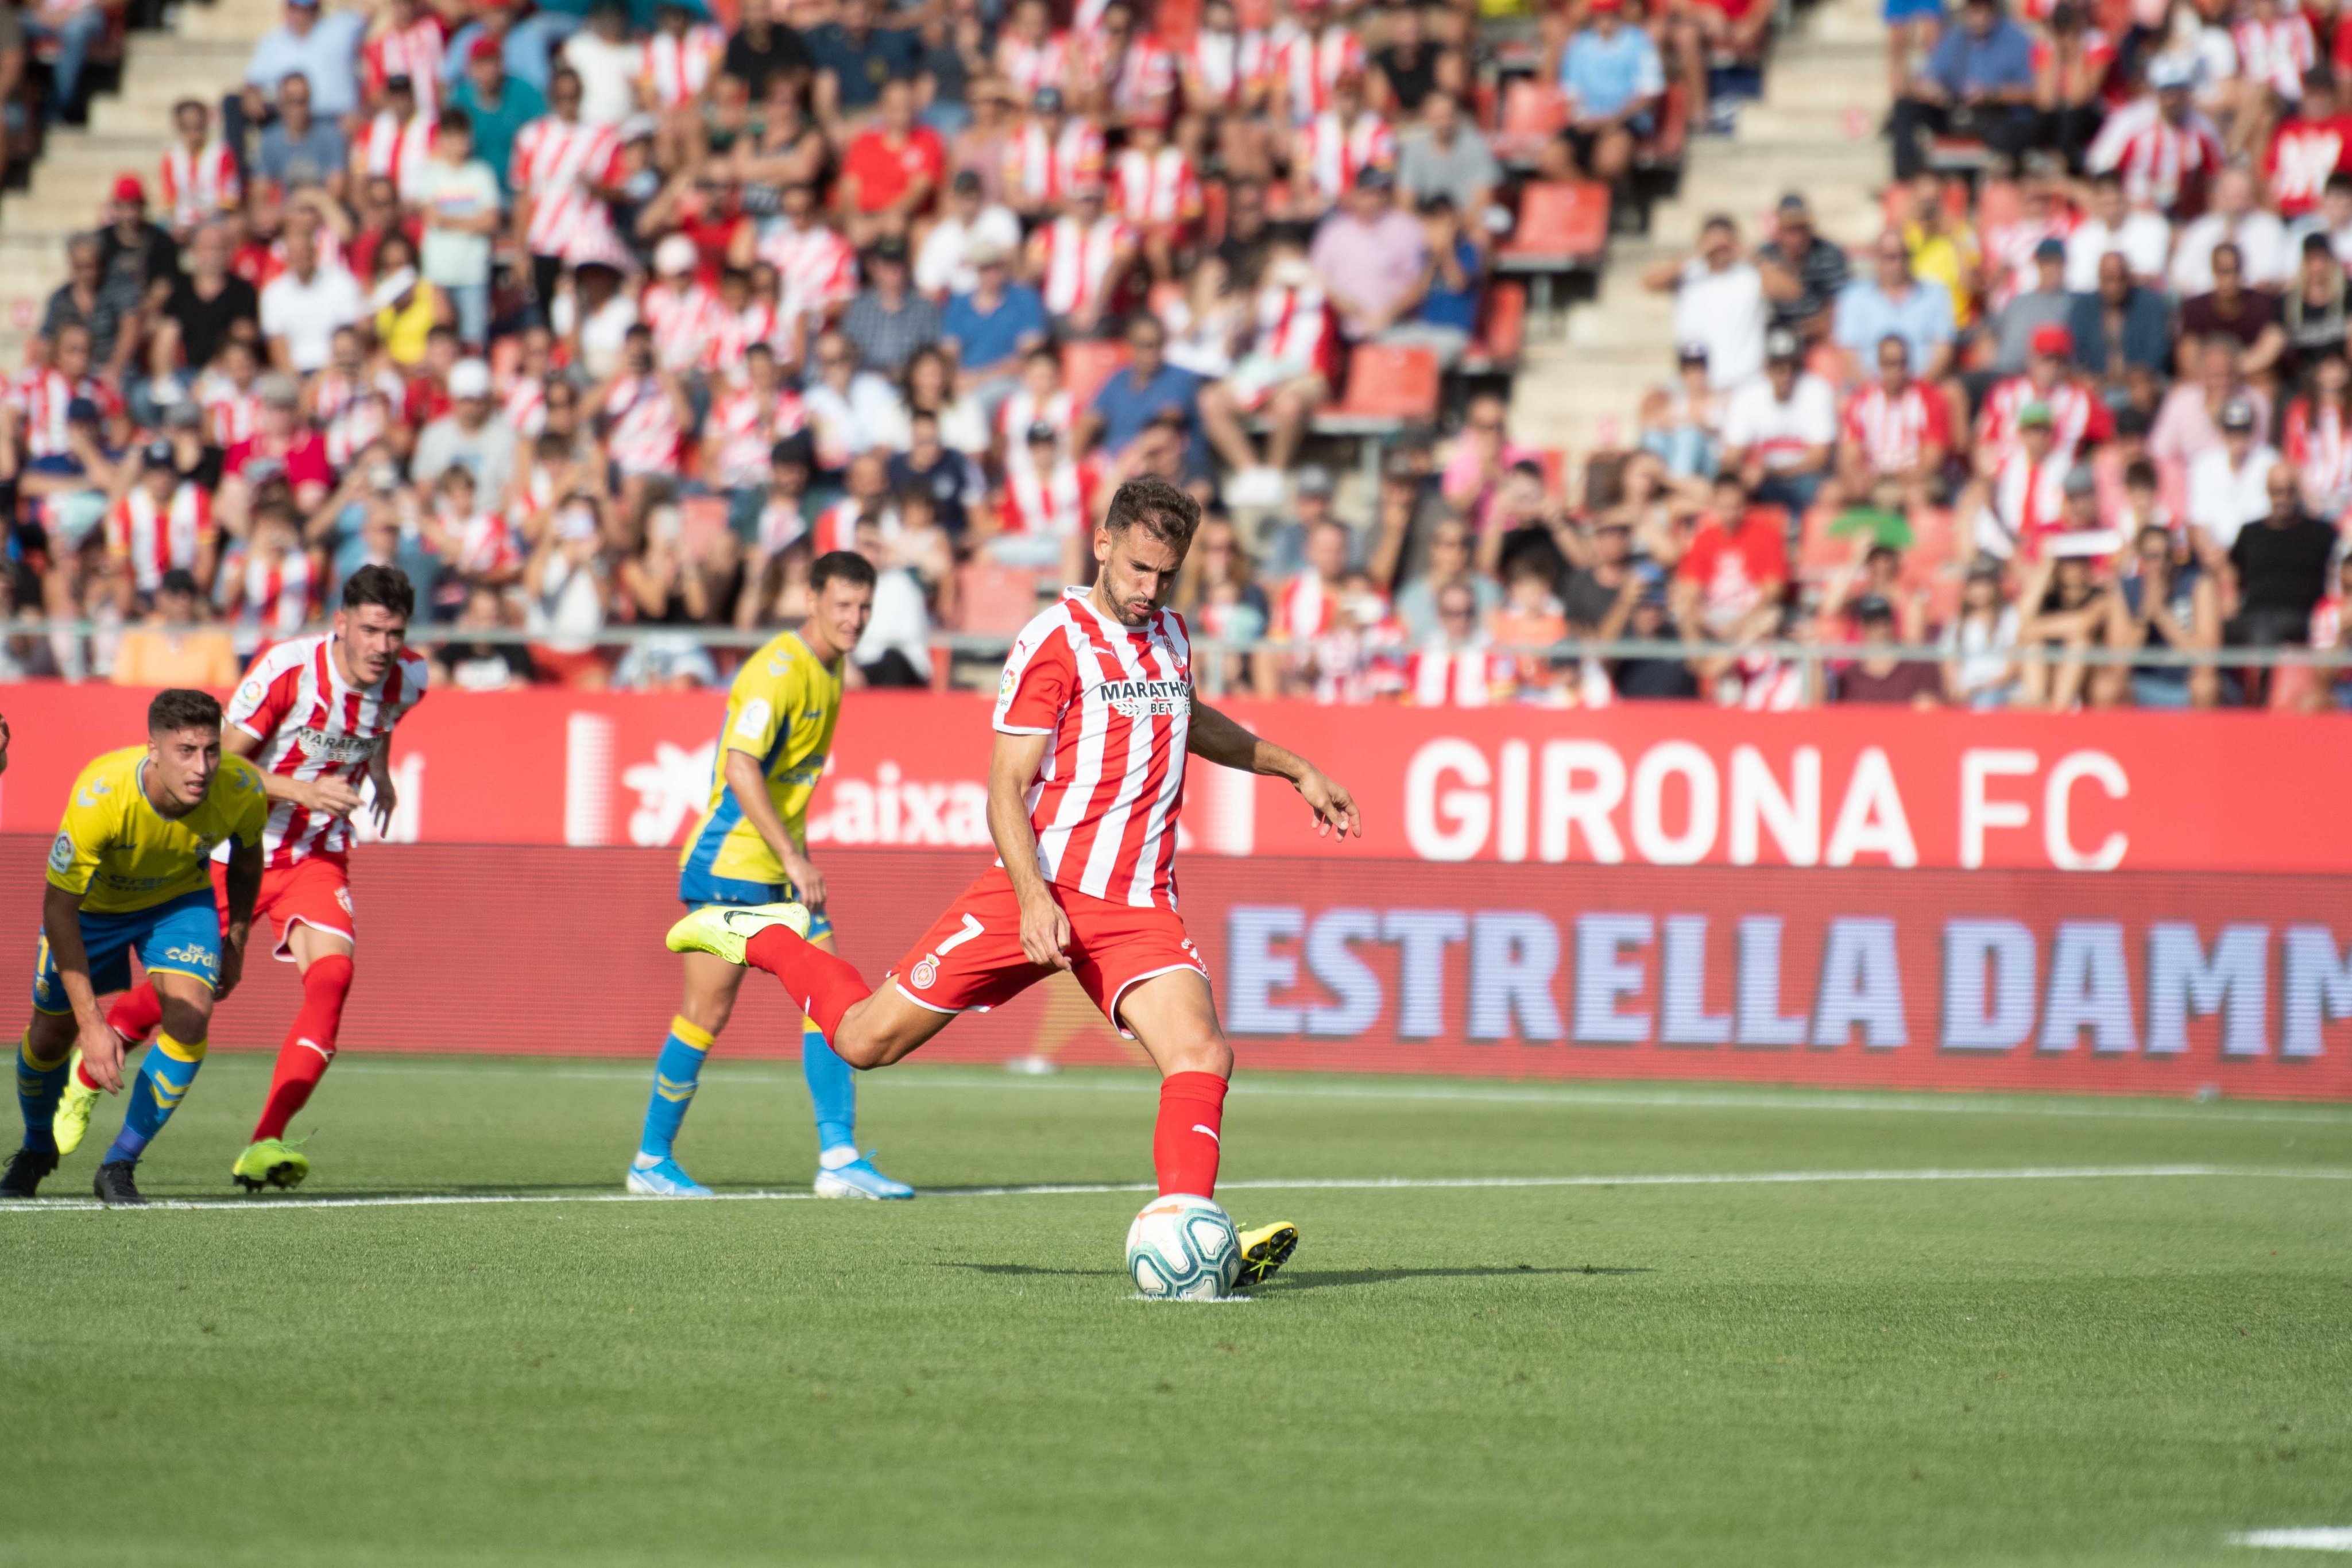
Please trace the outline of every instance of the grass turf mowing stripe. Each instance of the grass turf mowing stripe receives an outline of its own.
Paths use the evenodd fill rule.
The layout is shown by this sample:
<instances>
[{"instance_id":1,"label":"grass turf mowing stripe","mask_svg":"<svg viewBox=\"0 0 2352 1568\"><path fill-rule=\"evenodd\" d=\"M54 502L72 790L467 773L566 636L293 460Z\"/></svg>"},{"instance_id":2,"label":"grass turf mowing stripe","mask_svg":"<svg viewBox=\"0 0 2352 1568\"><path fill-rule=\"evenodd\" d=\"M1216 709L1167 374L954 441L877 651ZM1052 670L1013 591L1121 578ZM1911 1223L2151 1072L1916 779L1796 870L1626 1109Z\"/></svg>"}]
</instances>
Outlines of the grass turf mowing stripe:
<instances>
[{"instance_id":1,"label":"grass turf mowing stripe","mask_svg":"<svg viewBox=\"0 0 2352 1568\"><path fill-rule=\"evenodd\" d=\"M1227 1191L1393 1190L1741 1186L1853 1183L2090 1180L2196 1177L2352 1180L2352 1169L2163 1165L2152 1166L1964 1169L1933 1168L1465 1177L1275 1178L1223 1182L1219 1187ZM807 1190L716 1191L705 1199L678 1199L619 1192L383 1195L335 1198L155 1199L142 1207L156 1210L293 1211L331 1208L578 1203L658 1203L708 1201L815 1201L818 1195ZM944 1198L1086 1196L1155 1191L1151 1182L1042 1184L923 1189L923 1196ZM103 1212L106 1207L92 1198L0 1202L0 1213Z\"/></svg>"}]
</instances>

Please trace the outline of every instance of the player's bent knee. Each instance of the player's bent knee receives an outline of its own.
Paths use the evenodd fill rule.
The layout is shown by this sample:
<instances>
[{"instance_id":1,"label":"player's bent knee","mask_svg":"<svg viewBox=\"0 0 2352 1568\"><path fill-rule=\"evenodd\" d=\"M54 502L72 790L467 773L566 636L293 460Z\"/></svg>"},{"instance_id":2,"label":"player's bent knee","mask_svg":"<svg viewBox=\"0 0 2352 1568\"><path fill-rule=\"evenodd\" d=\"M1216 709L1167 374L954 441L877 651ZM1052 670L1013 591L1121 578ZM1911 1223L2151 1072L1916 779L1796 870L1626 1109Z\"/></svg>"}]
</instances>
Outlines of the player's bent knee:
<instances>
[{"instance_id":1,"label":"player's bent knee","mask_svg":"<svg viewBox=\"0 0 2352 1568\"><path fill-rule=\"evenodd\" d=\"M208 990L198 997L182 995L169 996L163 998L161 1027L163 1031L180 1040L192 1041L204 1040L207 1036L214 998Z\"/></svg>"}]
</instances>

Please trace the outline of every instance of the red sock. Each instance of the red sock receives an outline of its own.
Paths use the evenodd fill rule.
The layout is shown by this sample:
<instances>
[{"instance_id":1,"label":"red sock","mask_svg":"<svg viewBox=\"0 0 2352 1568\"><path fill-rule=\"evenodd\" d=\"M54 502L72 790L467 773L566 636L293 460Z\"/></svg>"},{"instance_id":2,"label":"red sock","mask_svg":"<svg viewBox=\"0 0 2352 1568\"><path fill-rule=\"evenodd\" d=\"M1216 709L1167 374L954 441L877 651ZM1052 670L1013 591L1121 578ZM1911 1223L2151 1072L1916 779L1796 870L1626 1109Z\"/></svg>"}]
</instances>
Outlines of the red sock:
<instances>
[{"instance_id":1,"label":"red sock","mask_svg":"<svg viewBox=\"0 0 2352 1568\"><path fill-rule=\"evenodd\" d=\"M1228 1088L1227 1081L1209 1072L1185 1071L1171 1074L1163 1080L1153 1142L1153 1157L1160 1195L1185 1194L1213 1198L1219 1162L1222 1108Z\"/></svg>"},{"instance_id":2,"label":"red sock","mask_svg":"<svg viewBox=\"0 0 2352 1568\"><path fill-rule=\"evenodd\" d=\"M850 1008L871 993L851 964L813 945L782 925L774 925L750 939L744 950L747 962L776 975L803 1010L830 1042L835 1036L842 1019Z\"/></svg>"},{"instance_id":3,"label":"red sock","mask_svg":"<svg viewBox=\"0 0 2352 1568\"><path fill-rule=\"evenodd\" d=\"M304 998L277 1059L270 1090L252 1135L253 1142L283 1137L290 1119L307 1102L334 1055L341 1011L354 973L351 957L336 955L315 959L302 977Z\"/></svg>"},{"instance_id":4,"label":"red sock","mask_svg":"<svg viewBox=\"0 0 2352 1568\"><path fill-rule=\"evenodd\" d=\"M152 982L144 983L121 994L109 1011L108 1022L127 1043L143 1042L159 1025L162 1014L162 1001Z\"/></svg>"}]
</instances>

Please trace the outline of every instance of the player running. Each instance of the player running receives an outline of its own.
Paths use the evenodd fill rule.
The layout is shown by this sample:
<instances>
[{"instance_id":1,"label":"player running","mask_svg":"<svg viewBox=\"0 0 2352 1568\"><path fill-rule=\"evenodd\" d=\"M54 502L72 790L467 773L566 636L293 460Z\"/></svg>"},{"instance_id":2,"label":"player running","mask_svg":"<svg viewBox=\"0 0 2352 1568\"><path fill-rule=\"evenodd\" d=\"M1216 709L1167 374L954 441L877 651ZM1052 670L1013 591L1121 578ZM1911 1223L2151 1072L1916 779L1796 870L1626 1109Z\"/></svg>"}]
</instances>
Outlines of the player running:
<instances>
[{"instance_id":1,"label":"player running","mask_svg":"<svg viewBox=\"0 0 2352 1568\"><path fill-rule=\"evenodd\" d=\"M860 1069L891 1064L920 1047L961 1011L1000 1005L1057 969L1069 969L1113 1026L1139 1040L1164 1075L1152 1150L1160 1193L1214 1196L1222 1112L1234 1059L1216 1016L1205 966L1175 909L1173 859L1187 753L1224 766L1288 779L1316 814L1318 832L1361 833L1359 812L1348 791L1297 755L1255 737L1197 698L1183 618L1164 609L1200 518L1196 502L1167 482L1145 476L1121 486L1092 538L1099 575L1091 591L1074 590L1024 628L1006 664L996 706L987 815L1001 862L971 883L887 976L892 984L871 992L848 964L807 940L811 914L798 904L701 908L672 927L667 945L774 972L842 1058ZM1283 1222L1243 1232L1245 1285L1268 1278L1296 1247L1297 1228Z\"/></svg>"},{"instance_id":2,"label":"player running","mask_svg":"<svg viewBox=\"0 0 2352 1568\"><path fill-rule=\"evenodd\" d=\"M136 947L159 1002L163 1030L136 1077L121 1128L96 1173L92 1189L108 1205L143 1205L133 1176L135 1164L184 1096L205 1058L212 1006L236 985L263 864L262 838L268 810L261 775L250 762L222 753L222 711L215 698L198 691L171 688L150 704L148 742L100 756L77 779L48 859L32 1020L19 1041L16 1080L26 1138L0 1177L0 1196L30 1198L61 1157L53 1125L68 1082L69 1053L98 1091L121 1092L125 1047L99 1009L98 998L130 985L130 953ZM223 904L217 908L208 866L215 845L230 845Z\"/></svg>"},{"instance_id":3,"label":"player running","mask_svg":"<svg viewBox=\"0 0 2352 1568\"><path fill-rule=\"evenodd\" d=\"M298 965L304 996L277 1057L271 1085L250 1142L232 1166L232 1179L248 1191L298 1186L310 1171L306 1153L283 1140L290 1118L305 1105L335 1054L341 1017L353 977L355 924L349 885L348 853L362 778L374 781L372 810L382 831L397 805L390 768L392 730L425 694L430 666L404 641L415 600L410 580L397 569L370 564L347 578L330 632L278 643L254 664L230 700L224 744L232 755L257 762L268 802L265 868L254 913L268 915L277 938L273 956ZM71 1153L85 1134L98 1090L89 1073L77 1068L58 1110L57 1142L61 1152ZM140 1042L156 1025L163 1006L154 988L144 985L119 998L107 1019L124 1041ZM216 867L214 884L226 909L226 874Z\"/></svg>"},{"instance_id":4,"label":"player running","mask_svg":"<svg viewBox=\"0 0 2352 1568\"><path fill-rule=\"evenodd\" d=\"M836 551L819 556L811 568L812 611L801 629L778 635L746 660L731 685L707 809L682 852L678 898L692 910L766 905L791 899L807 911L809 941L832 946L824 875L806 856L805 818L809 800L824 768L843 699L843 664L869 621L876 582L874 567L854 552ZM710 1194L678 1165L673 1148L708 1052L730 1015L744 970L703 953L687 952L685 1002L661 1048L638 1150L625 1176L627 1190L645 1196L702 1197ZM802 1061L821 1145L814 1192L826 1197L910 1199L915 1189L880 1174L855 1143L855 1086L851 1071L810 1020L802 1032Z\"/></svg>"}]
</instances>

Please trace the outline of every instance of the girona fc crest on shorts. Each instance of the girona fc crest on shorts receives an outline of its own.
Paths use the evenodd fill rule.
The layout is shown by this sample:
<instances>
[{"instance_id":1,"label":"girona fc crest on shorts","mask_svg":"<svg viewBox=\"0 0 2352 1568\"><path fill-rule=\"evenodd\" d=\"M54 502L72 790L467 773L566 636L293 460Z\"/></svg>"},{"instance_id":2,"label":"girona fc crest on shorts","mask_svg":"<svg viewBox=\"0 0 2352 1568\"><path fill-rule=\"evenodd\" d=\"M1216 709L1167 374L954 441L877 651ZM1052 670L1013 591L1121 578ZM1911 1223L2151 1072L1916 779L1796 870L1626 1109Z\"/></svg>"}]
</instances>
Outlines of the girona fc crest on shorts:
<instances>
[{"instance_id":1,"label":"girona fc crest on shorts","mask_svg":"<svg viewBox=\"0 0 2352 1568\"><path fill-rule=\"evenodd\" d=\"M910 982L918 989L929 989L935 983L938 977L938 967L934 958L927 956L913 967L909 974Z\"/></svg>"},{"instance_id":2,"label":"girona fc crest on shorts","mask_svg":"<svg viewBox=\"0 0 2352 1568\"><path fill-rule=\"evenodd\" d=\"M335 896L338 904L346 915L354 914L352 897L348 887L340 885L335 890Z\"/></svg>"}]
</instances>

